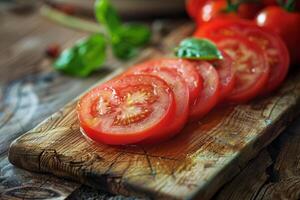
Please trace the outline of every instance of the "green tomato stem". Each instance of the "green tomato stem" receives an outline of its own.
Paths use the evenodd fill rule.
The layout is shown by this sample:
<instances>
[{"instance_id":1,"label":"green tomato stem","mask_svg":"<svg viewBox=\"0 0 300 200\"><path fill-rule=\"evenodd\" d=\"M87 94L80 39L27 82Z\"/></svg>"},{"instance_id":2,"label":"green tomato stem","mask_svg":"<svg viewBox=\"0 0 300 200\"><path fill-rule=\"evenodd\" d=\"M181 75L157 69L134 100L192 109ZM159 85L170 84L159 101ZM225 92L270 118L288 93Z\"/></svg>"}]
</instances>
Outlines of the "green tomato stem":
<instances>
[{"instance_id":1,"label":"green tomato stem","mask_svg":"<svg viewBox=\"0 0 300 200\"><path fill-rule=\"evenodd\" d=\"M289 12L291 12L295 11L295 7L296 1L294 0L287 0L285 4L284 3L283 8Z\"/></svg>"},{"instance_id":2,"label":"green tomato stem","mask_svg":"<svg viewBox=\"0 0 300 200\"><path fill-rule=\"evenodd\" d=\"M76 17L70 16L59 11L48 6L44 5L40 8L40 14L44 17L60 24L67 27L78 30L84 31L90 33L101 33L107 35L105 28L96 23L78 18Z\"/></svg>"},{"instance_id":3,"label":"green tomato stem","mask_svg":"<svg viewBox=\"0 0 300 200\"><path fill-rule=\"evenodd\" d=\"M233 3L232 0L226 0L227 4L227 6L225 10L225 12L229 13L232 12L237 12L239 5L239 3Z\"/></svg>"}]
</instances>

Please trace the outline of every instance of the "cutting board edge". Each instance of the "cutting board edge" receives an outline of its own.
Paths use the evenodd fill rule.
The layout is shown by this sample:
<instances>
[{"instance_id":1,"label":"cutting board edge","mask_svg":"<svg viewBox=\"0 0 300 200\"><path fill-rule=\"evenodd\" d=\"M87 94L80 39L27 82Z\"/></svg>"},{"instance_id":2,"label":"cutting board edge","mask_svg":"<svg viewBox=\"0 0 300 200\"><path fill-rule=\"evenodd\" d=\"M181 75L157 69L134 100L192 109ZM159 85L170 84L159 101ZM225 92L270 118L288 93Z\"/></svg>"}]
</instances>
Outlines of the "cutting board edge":
<instances>
[{"instance_id":1,"label":"cutting board edge","mask_svg":"<svg viewBox=\"0 0 300 200\"><path fill-rule=\"evenodd\" d=\"M252 141L245 146L235 157L232 161L236 160L240 164L236 167L233 167L228 164L220 171L214 175L219 177L220 173L226 173L223 171L228 170L227 174L231 171L233 172L231 177L227 180L223 180L217 188L216 186L214 191L215 192L211 191L211 186L215 179L213 178L203 187L198 189L195 193L186 198L189 200L196 199L201 196L201 200L207 200L211 199L218 190L242 171L246 167L248 162L252 159L262 150L277 138L287 127L296 117L300 115L300 96L294 105L289 108L276 119L273 123L274 127L270 126L266 127L262 132L262 137L259 137L258 140ZM262 138L267 134L271 132L272 133L270 138ZM238 168L239 172L234 170ZM256 144L259 142L261 144ZM208 191L207 188L210 188ZM206 192L209 191L209 193Z\"/></svg>"}]
</instances>

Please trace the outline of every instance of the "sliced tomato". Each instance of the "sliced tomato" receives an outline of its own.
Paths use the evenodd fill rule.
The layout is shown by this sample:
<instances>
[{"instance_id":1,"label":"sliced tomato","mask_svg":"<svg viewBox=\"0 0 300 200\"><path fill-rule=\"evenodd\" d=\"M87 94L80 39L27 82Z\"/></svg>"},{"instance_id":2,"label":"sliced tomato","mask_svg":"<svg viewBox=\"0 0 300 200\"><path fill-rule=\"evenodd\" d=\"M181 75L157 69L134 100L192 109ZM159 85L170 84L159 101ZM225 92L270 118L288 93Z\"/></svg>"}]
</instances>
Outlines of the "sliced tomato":
<instances>
[{"instance_id":1,"label":"sliced tomato","mask_svg":"<svg viewBox=\"0 0 300 200\"><path fill-rule=\"evenodd\" d=\"M250 41L246 38L237 35L235 36L224 36L216 37L213 39L216 43L218 47L224 51L234 60L233 65L236 77L236 83L234 88L230 95L227 98L229 101L239 103L246 102L254 98L263 91L268 80L270 68L267 60L267 56L263 50L257 44Z\"/></svg>"},{"instance_id":2,"label":"sliced tomato","mask_svg":"<svg viewBox=\"0 0 300 200\"><path fill-rule=\"evenodd\" d=\"M270 73L270 77L263 93L268 93L273 91L282 83L286 76L288 72L289 66L289 56L287 48L283 42L280 37L265 29L261 28L257 26L251 22L244 20L217 20L213 22L204 26L195 33L195 36L202 37L207 37L211 38L222 35L230 36L237 35L242 35L246 37L251 41L258 45L267 53L267 57L271 72Z\"/></svg>"},{"instance_id":3,"label":"sliced tomato","mask_svg":"<svg viewBox=\"0 0 300 200\"><path fill-rule=\"evenodd\" d=\"M166 67L158 65L153 65L152 61L149 62L145 62L141 64L131 68L126 74L131 74L129 73L138 74L151 74L159 77L165 81L170 87L173 91L176 103L176 108L175 115L172 122L167 126L165 127L165 131L162 131L163 135L158 135L154 133L150 138L145 141L150 143L155 142L162 141L172 137L180 131L184 126L187 120L189 109L189 90L188 86L182 77L178 73L175 69L166 68Z\"/></svg>"},{"instance_id":4,"label":"sliced tomato","mask_svg":"<svg viewBox=\"0 0 300 200\"><path fill-rule=\"evenodd\" d=\"M223 50L222 53L223 59L221 60L210 61L210 63L214 66L218 73L220 81L220 95L219 100L223 100L224 99L231 94L235 84L235 74L233 66L233 62L229 55L227 55Z\"/></svg>"},{"instance_id":5,"label":"sliced tomato","mask_svg":"<svg viewBox=\"0 0 300 200\"><path fill-rule=\"evenodd\" d=\"M171 122L174 116L176 107L174 96L172 91L165 81L155 76L149 75L130 75L121 77L93 89L82 97L79 102L77 108L78 115L81 128L85 135L98 142L116 145L136 143L150 137L153 133L158 134Z\"/></svg>"},{"instance_id":6,"label":"sliced tomato","mask_svg":"<svg viewBox=\"0 0 300 200\"><path fill-rule=\"evenodd\" d=\"M203 85L203 81L201 77L195 68L196 63L188 60L165 58L166 59L161 59L151 60L146 63L147 66L155 66L167 68L176 70L179 75L183 78L188 86L189 90L189 95L190 103L194 101L194 100L198 95L202 89Z\"/></svg>"},{"instance_id":7,"label":"sliced tomato","mask_svg":"<svg viewBox=\"0 0 300 200\"><path fill-rule=\"evenodd\" d=\"M210 63L201 61L197 64L196 68L198 72L202 77L204 81L203 85L203 89L200 93L196 100L193 103L190 108L190 112L189 114L191 119L198 119L202 117L208 113L218 102L219 98L219 91L220 85L218 73L215 69Z\"/></svg>"}]
</instances>

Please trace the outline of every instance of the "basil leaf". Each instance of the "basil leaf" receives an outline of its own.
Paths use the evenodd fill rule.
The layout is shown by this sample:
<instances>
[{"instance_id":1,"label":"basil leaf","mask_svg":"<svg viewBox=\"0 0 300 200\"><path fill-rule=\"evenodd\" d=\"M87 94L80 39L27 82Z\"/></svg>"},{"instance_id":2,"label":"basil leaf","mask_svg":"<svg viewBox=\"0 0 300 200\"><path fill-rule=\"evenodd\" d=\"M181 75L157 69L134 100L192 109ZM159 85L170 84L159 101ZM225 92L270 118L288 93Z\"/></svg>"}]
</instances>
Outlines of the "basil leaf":
<instances>
[{"instance_id":1,"label":"basil leaf","mask_svg":"<svg viewBox=\"0 0 300 200\"><path fill-rule=\"evenodd\" d=\"M140 47L144 45L148 42L149 42L151 34L150 30L147 26L143 25L135 24L128 24L121 27L119 32L113 34L111 39L113 52L116 57L123 60L127 60L135 56L139 53L140 49Z\"/></svg>"},{"instance_id":2,"label":"basil leaf","mask_svg":"<svg viewBox=\"0 0 300 200\"><path fill-rule=\"evenodd\" d=\"M146 26L138 24L131 24L123 25L116 11L110 3L109 0L97 0L95 3L95 14L98 21L105 26L110 34L110 38L113 52L116 57L120 59L127 60L137 55L139 51L139 47L147 43L150 39L151 34L150 29Z\"/></svg>"},{"instance_id":3,"label":"basil leaf","mask_svg":"<svg viewBox=\"0 0 300 200\"><path fill-rule=\"evenodd\" d=\"M138 54L139 50L139 48L126 41L123 40L122 37L116 36L114 37L113 38L112 45L112 49L115 56L120 59L125 60L127 60L134 57Z\"/></svg>"},{"instance_id":4,"label":"basil leaf","mask_svg":"<svg viewBox=\"0 0 300 200\"><path fill-rule=\"evenodd\" d=\"M63 72L67 74L72 75L83 77L87 76L93 71L100 68L104 62L106 57L106 41L103 35L99 34L96 34L84 39L77 42L74 47L64 50L62 54L58 57L54 63L54 68Z\"/></svg>"},{"instance_id":5,"label":"basil leaf","mask_svg":"<svg viewBox=\"0 0 300 200\"><path fill-rule=\"evenodd\" d=\"M179 46L175 50L175 55L180 58L184 58L198 60L208 60L223 59L221 52L220 52L215 44L209 40L205 39L189 38L182 40Z\"/></svg>"},{"instance_id":6,"label":"basil leaf","mask_svg":"<svg viewBox=\"0 0 300 200\"><path fill-rule=\"evenodd\" d=\"M146 26L141 24L137 24L131 23L133 24L127 24L121 27L121 28L119 31L119 35L121 35L123 40L125 40L129 43L136 46L142 46L146 44L150 41L151 36L151 32L148 26Z\"/></svg>"},{"instance_id":7,"label":"basil leaf","mask_svg":"<svg viewBox=\"0 0 300 200\"><path fill-rule=\"evenodd\" d=\"M119 31L119 29L122 25L120 18L113 6L110 4L109 0L96 0L94 7L95 7L95 15L98 22L102 24L107 28L110 33L115 33Z\"/></svg>"}]
</instances>

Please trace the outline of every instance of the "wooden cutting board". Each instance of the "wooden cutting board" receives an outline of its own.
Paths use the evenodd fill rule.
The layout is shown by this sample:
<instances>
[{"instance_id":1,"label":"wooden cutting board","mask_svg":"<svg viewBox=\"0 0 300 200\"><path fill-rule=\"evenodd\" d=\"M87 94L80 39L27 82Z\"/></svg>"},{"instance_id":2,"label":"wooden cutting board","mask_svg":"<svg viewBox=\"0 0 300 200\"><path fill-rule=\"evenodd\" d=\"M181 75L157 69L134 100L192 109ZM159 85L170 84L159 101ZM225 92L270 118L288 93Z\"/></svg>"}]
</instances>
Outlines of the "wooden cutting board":
<instances>
[{"instance_id":1,"label":"wooden cutting board","mask_svg":"<svg viewBox=\"0 0 300 200\"><path fill-rule=\"evenodd\" d=\"M248 162L252 158L265 146L271 142L284 129L297 113L299 107L300 89L300 74L290 77L276 93L269 97L253 101L249 104L218 108L214 110L206 117L197 122L189 123L178 136L162 144L150 146L110 146L102 144L96 144L88 140L80 133L75 108L77 100L72 101L35 128L19 138L12 143L9 152L9 161L15 165L31 171L51 173L64 178L69 178L100 189L104 189L115 194L132 195L160 199L209 199L223 185L234 177ZM191 27L178 30L174 36L165 39L162 45L168 48L190 33ZM161 50L155 50L150 57L159 54ZM114 76L123 70L119 70L110 76Z\"/></svg>"}]
</instances>

